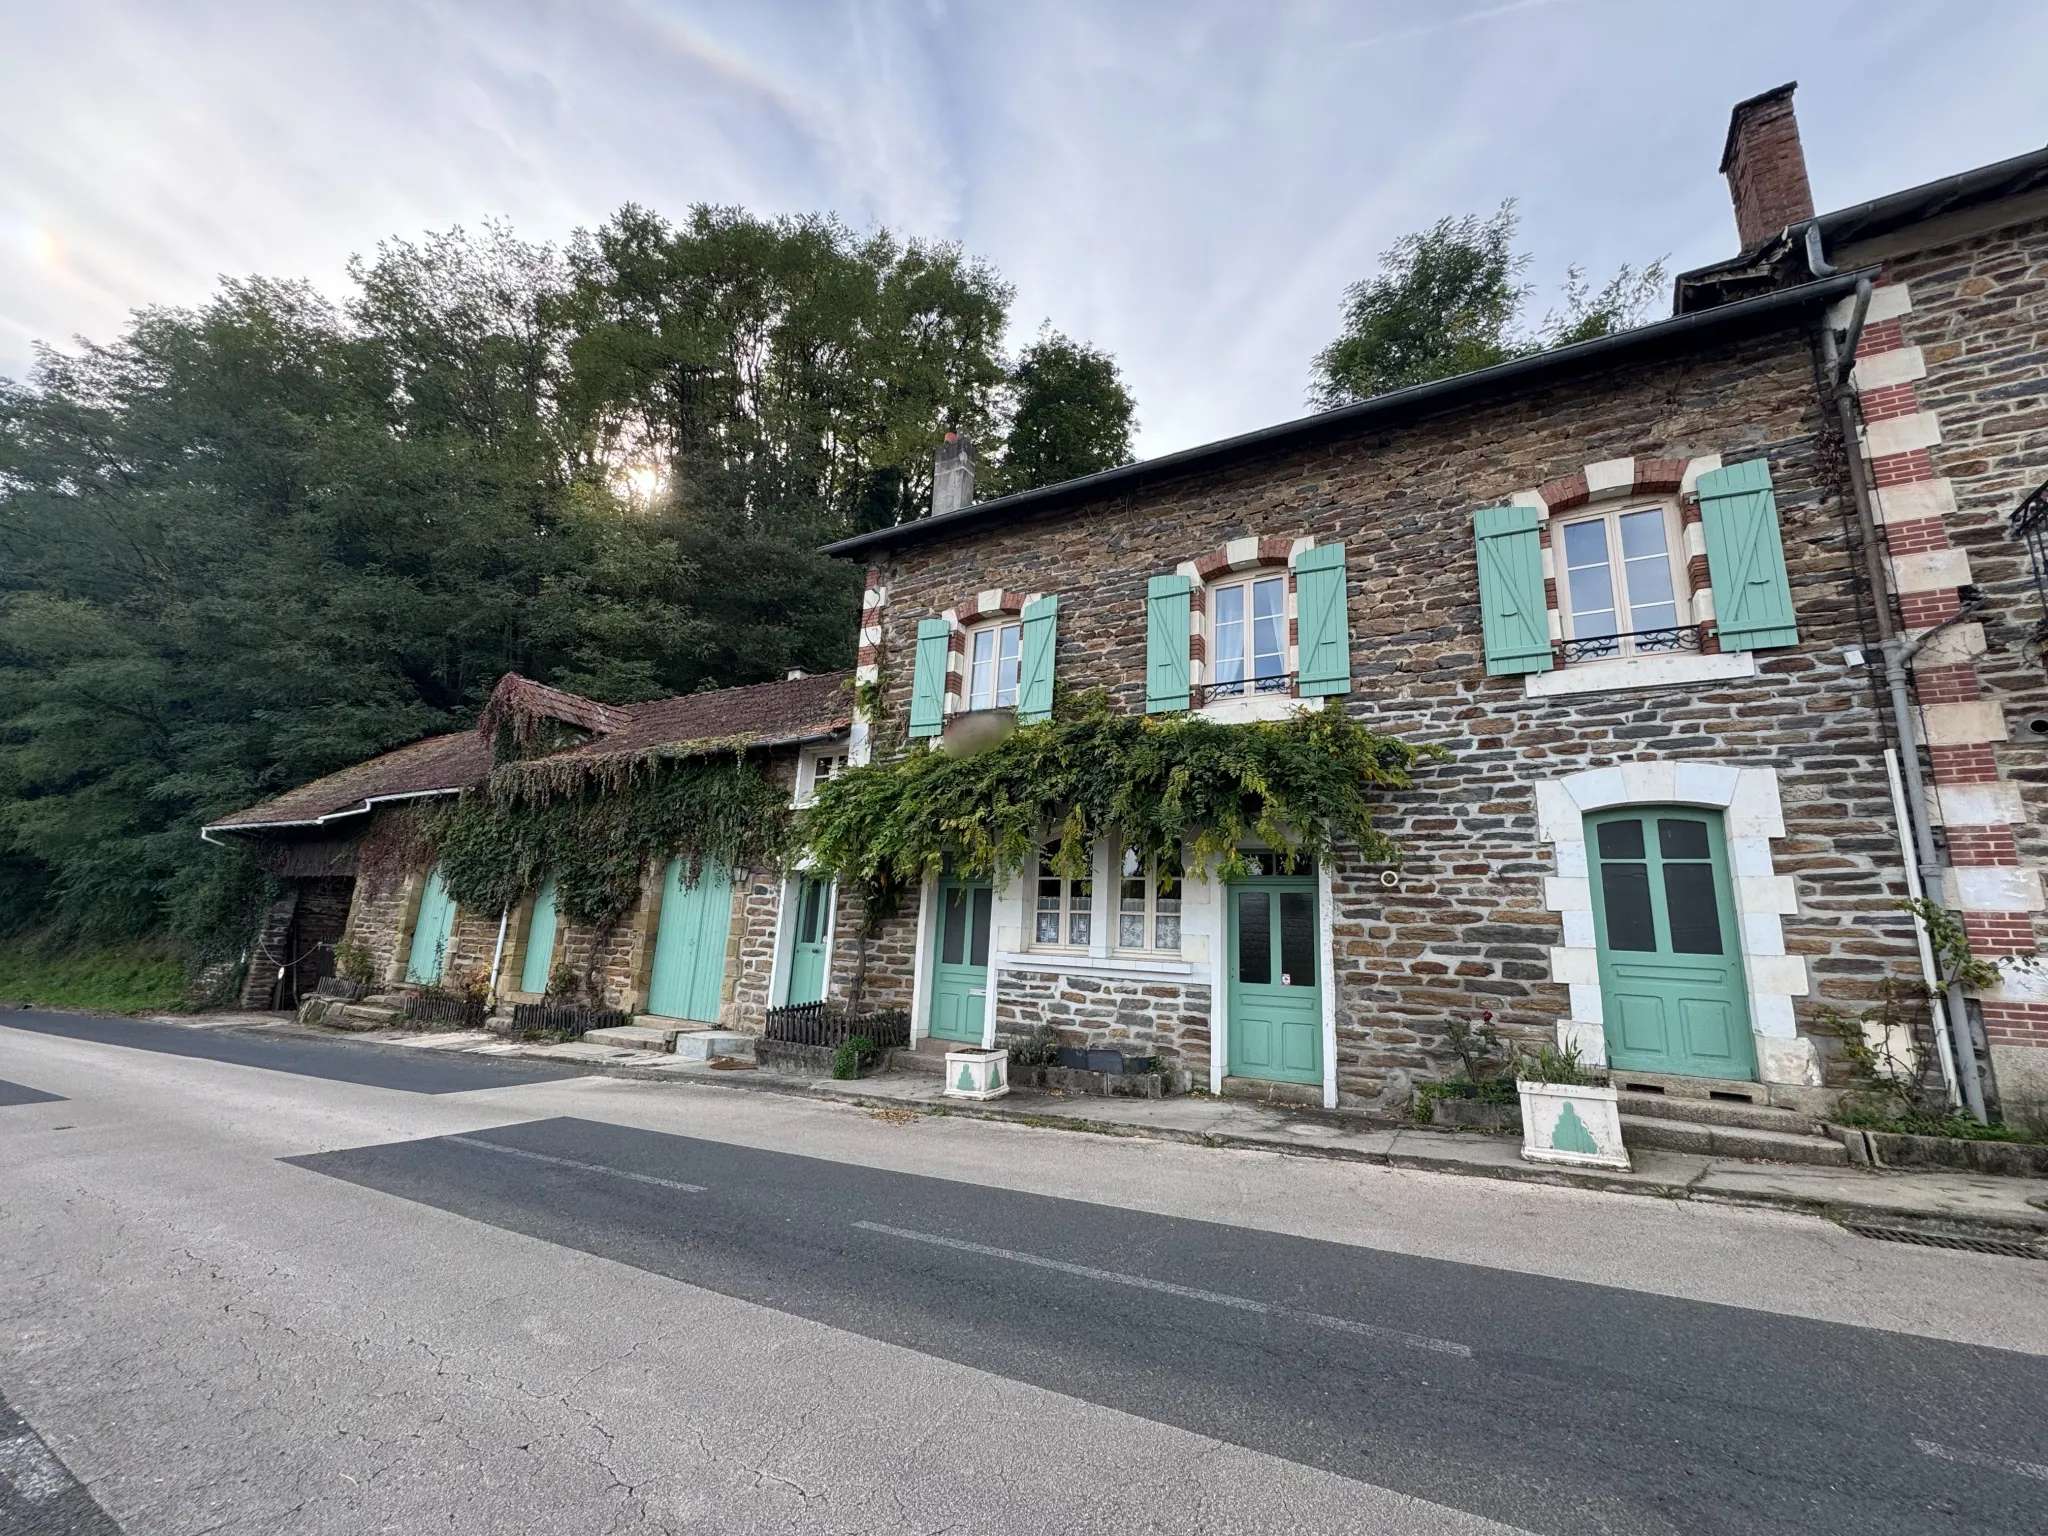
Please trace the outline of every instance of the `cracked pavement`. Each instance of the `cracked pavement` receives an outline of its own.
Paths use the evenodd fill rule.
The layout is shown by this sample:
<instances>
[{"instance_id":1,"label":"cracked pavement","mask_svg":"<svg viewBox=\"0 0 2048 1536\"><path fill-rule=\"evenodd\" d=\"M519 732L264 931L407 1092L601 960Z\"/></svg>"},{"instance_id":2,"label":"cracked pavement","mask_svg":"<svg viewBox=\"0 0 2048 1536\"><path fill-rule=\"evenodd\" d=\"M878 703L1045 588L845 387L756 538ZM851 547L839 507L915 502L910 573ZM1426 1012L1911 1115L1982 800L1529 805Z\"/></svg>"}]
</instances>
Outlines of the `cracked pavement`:
<instances>
[{"instance_id":1,"label":"cracked pavement","mask_svg":"<svg viewBox=\"0 0 2048 1536\"><path fill-rule=\"evenodd\" d=\"M858 1182L903 1175L1123 1212L1473 1267L1478 1277L1594 1285L1772 1318L1871 1330L1930 1372L1957 1346L2006 1352L1992 1359L2048 1384L2048 1264L1866 1243L1814 1219L1147 1142L1109 1142L968 1119L897 1122L844 1105L589 1077L412 1093L376 1073L318 1077L7 1028L0 1015L0 1078L59 1098L0 1104L0 1394L113 1520L132 1533L493 1532L1446 1532L1765 1529L1755 1510L1705 1499L1658 1505L1571 1483L1494 1518L1252 1446L1264 1431L1208 1433L1034 1382L1024 1363L996 1368L890 1338L888 1318L806 1316L829 1274L757 1271L745 1296L591 1250L619 1244L604 1202L548 1210L546 1236L290 1163L567 1118L741 1151L825 1158ZM1929 1460L1920 1530L2039 1530L2009 1512L2048 1510L2048 1484ZM2029 1464L2043 1462L2041 1389L2030 1422L2014 1424L1987 1378L1982 1411L1946 1437ZM683 1267L719 1257L685 1230L656 1234ZM1883 1385L1904 1405L1941 1384L1905 1374ZM534 1169L499 1158L506 1181L539 1181ZM1343 1404L1330 1404L1327 1434L1346 1436ZM1512 1438L1521 1427L1506 1412L1486 1433Z\"/></svg>"}]
</instances>

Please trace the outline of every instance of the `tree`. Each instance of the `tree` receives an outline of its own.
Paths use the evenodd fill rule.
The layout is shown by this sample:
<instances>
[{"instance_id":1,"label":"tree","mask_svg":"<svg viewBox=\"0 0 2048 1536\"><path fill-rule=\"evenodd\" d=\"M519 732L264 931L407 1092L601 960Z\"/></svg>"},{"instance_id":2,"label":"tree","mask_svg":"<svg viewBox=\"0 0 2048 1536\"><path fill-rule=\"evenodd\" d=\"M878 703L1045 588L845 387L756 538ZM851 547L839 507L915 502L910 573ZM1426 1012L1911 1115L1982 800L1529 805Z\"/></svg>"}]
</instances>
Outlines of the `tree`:
<instances>
[{"instance_id":1,"label":"tree","mask_svg":"<svg viewBox=\"0 0 2048 1536\"><path fill-rule=\"evenodd\" d=\"M1345 292L1342 332L1314 358L1310 403L1323 409L1493 365L1549 347L1585 340L1642 323L1665 278L1661 259L1638 272L1627 265L1598 293L1588 290L1581 267L1568 269L1563 312L1550 314L1534 338L1516 329L1534 287L1520 281L1533 258L1514 249L1519 219L1510 200L1484 221L1475 215L1442 219L1425 232L1403 236L1381 256L1379 274L1351 285Z\"/></svg>"},{"instance_id":2,"label":"tree","mask_svg":"<svg viewBox=\"0 0 2048 1536\"><path fill-rule=\"evenodd\" d=\"M1047 326L1022 354L1009 376L1014 402L1008 434L989 486L994 495L1010 494L1102 471L1130 462L1135 403L1111 354L1070 339Z\"/></svg>"}]
</instances>

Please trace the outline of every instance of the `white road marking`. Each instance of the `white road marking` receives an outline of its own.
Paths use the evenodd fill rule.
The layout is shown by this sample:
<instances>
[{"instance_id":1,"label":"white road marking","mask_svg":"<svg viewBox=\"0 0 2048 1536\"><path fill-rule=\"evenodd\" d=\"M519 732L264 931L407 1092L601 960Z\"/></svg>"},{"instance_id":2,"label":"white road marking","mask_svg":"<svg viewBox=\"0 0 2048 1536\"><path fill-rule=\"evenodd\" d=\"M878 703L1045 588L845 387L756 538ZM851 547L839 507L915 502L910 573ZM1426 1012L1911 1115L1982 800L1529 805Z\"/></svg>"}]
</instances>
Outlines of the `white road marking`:
<instances>
[{"instance_id":1,"label":"white road marking","mask_svg":"<svg viewBox=\"0 0 2048 1536\"><path fill-rule=\"evenodd\" d=\"M2048 1465L1949 1447L1935 1442L1915 1437L1913 1443L1924 1455L1963 1464L1994 1469L2042 1480L2048 1481Z\"/></svg>"},{"instance_id":2,"label":"white road marking","mask_svg":"<svg viewBox=\"0 0 2048 1536\"><path fill-rule=\"evenodd\" d=\"M510 1146L472 1136L450 1135L441 1139L547 1164L602 1174L682 1192L705 1192L706 1186L666 1179Z\"/></svg>"},{"instance_id":3,"label":"white road marking","mask_svg":"<svg viewBox=\"0 0 2048 1536\"><path fill-rule=\"evenodd\" d=\"M23 1499L31 1503L39 1503L55 1497L72 1486L73 1480L63 1466L48 1450L34 1433L25 1431L0 1443L0 1479L12 1485Z\"/></svg>"},{"instance_id":4,"label":"white road marking","mask_svg":"<svg viewBox=\"0 0 2048 1536\"><path fill-rule=\"evenodd\" d=\"M1028 1253L860 1220L855 1228L1079 1276L1182 1297L1326 1328L1433 1352L1471 1358L1474 1352L1469 1346L1447 1340L1423 1336L1239 1296L1066 1262Z\"/></svg>"}]
</instances>

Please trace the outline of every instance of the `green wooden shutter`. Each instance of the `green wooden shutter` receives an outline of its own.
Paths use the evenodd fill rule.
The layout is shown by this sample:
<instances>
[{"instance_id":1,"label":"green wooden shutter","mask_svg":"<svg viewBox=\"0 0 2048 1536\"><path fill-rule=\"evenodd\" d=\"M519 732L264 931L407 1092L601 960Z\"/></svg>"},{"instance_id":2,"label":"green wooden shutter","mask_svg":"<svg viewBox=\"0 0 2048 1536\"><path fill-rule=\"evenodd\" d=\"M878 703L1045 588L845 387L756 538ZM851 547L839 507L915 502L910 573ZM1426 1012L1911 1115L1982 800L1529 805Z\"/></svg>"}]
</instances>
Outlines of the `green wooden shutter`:
<instances>
[{"instance_id":1,"label":"green wooden shutter","mask_svg":"<svg viewBox=\"0 0 2048 1536\"><path fill-rule=\"evenodd\" d=\"M1798 637L1774 493L1767 461L1758 458L1701 475L1698 484L1719 642L1723 651L1737 652L1796 644Z\"/></svg>"},{"instance_id":2,"label":"green wooden shutter","mask_svg":"<svg viewBox=\"0 0 2048 1536\"><path fill-rule=\"evenodd\" d=\"M1553 660L1536 510L1526 505L1479 509L1473 516L1487 674L1510 675L1551 670Z\"/></svg>"},{"instance_id":3,"label":"green wooden shutter","mask_svg":"<svg viewBox=\"0 0 2048 1536\"><path fill-rule=\"evenodd\" d=\"M1177 574L1152 577L1148 586L1147 713L1188 709L1190 701L1189 649L1191 581L1187 576Z\"/></svg>"},{"instance_id":4,"label":"green wooden shutter","mask_svg":"<svg viewBox=\"0 0 2048 1536\"><path fill-rule=\"evenodd\" d=\"M940 733L944 722L944 701L950 634L950 625L944 619L923 619L918 626L908 735L912 737L930 737Z\"/></svg>"},{"instance_id":5,"label":"green wooden shutter","mask_svg":"<svg viewBox=\"0 0 2048 1536\"><path fill-rule=\"evenodd\" d=\"M1018 718L1021 723L1034 723L1049 719L1052 712L1057 601L1056 596L1043 596L1024 607L1022 614L1021 659Z\"/></svg>"},{"instance_id":6,"label":"green wooden shutter","mask_svg":"<svg viewBox=\"0 0 2048 1536\"><path fill-rule=\"evenodd\" d=\"M1307 697L1347 694L1351 689L1345 547L1341 541L1319 546L1302 554L1295 563L1299 645L1298 692Z\"/></svg>"}]
</instances>

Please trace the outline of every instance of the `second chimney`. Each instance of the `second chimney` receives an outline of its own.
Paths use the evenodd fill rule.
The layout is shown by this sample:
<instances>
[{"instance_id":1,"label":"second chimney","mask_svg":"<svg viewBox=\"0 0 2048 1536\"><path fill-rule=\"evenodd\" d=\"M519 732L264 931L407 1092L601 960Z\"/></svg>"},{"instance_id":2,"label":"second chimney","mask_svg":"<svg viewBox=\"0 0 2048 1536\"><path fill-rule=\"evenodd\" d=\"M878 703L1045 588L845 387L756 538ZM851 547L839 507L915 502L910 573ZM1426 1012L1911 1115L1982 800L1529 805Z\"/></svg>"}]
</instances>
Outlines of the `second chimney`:
<instances>
[{"instance_id":1,"label":"second chimney","mask_svg":"<svg viewBox=\"0 0 2048 1536\"><path fill-rule=\"evenodd\" d=\"M1792 100L1797 82L1791 82L1738 103L1733 109L1720 169L1727 179L1742 248L1746 252L1787 227L1813 218L1814 208L1803 151Z\"/></svg>"},{"instance_id":2,"label":"second chimney","mask_svg":"<svg viewBox=\"0 0 2048 1536\"><path fill-rule=\"evenodd\" d=\"M936 453L931 515L939 516L972 504L974 500L974 453L971 441L963 435L948 431Z\"/></svg>"}]
</instances>

